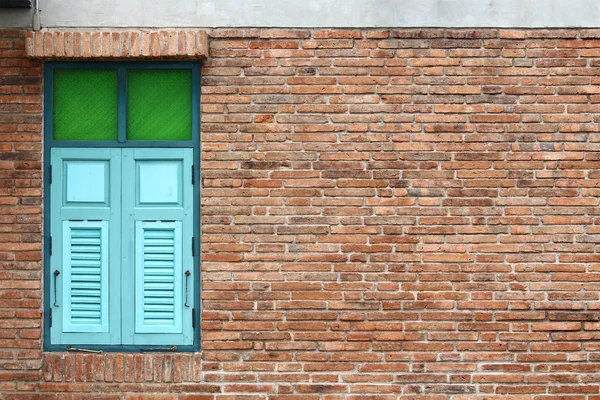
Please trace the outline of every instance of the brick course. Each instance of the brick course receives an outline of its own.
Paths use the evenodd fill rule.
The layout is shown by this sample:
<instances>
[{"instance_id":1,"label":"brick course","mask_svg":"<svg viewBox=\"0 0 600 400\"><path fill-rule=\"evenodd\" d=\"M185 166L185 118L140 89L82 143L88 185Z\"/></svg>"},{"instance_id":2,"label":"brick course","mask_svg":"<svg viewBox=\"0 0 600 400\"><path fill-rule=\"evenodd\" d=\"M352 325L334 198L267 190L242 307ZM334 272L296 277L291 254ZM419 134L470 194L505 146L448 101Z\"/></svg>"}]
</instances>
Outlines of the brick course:
<instances>
[{"instance_id":1,"label":"brick course","mask_svg":"<svg viewBox=\"0 0 600 400\"><path fill-rule=\"evenodd\" d=\"M26 52L28 57L57 60L125 59L132 60L139 59L143 60L154 59L162 60L169 59L199 59L206 58L208 50L207 35L206 31L185 29L171 30L114 30L110 31L88 30L46 30L35 32L26 32Z\"/></svg>"},{"instance_id":2,"label":"brick course","mask_svg":"<svg viewBox=\"0 0 600 400\"><path fill-rule=\"evenodd\" d=\"M600 88L600 30L393 30L216 29L209 33L210 53L202 68L202 354L42 353L41 255L41 63L26 58L24 31L0 31L0 390L2 399L96 399L305 400L481 399L600 400L600 216Z\"/></svg>"}]
</instances>

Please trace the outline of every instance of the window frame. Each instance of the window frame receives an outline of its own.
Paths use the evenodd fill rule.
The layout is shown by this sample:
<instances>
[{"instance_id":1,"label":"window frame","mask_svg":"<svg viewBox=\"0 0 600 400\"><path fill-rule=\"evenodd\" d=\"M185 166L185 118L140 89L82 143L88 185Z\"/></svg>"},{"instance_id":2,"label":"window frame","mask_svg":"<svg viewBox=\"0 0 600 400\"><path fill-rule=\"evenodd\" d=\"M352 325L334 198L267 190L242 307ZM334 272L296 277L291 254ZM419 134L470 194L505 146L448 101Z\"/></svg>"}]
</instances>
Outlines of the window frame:
<instances>
[{"instance_id":1,"label":"window frame","mask_svg":"<svg viewBox=\"0 0 600 400\"><path fill-rule=\"evenodd\" d=\"M176 345L176 351L161 345L88 345L74 346L92 350L115 352L134 352L157 351L196 352L200 350L201 317L200 249L201 245L200 226L200 62L183 61L62 61L60 62L44 62L43 137L44 141L43 152L43 273L43 328L43 351L61 351L70 350L68 344L51 344L51 320L52 306L51 302L52 278L50 265L51 249L51 167L51 149L56 147L71 148L193 148L193 214L193 267L195 272L193 282L195 295L192 306L194 324L193 331L194 341L192 345ZM126 140L126 124L127 88L126 73L127 69L145 69L149 70L166 69L179 69L190 70L192 74L192 140L182 141ZM64 140L53 140L53 72L58 69L109 69L116 70L118 75L118 140L86 141Z\"/></svg>"}]
</instances>

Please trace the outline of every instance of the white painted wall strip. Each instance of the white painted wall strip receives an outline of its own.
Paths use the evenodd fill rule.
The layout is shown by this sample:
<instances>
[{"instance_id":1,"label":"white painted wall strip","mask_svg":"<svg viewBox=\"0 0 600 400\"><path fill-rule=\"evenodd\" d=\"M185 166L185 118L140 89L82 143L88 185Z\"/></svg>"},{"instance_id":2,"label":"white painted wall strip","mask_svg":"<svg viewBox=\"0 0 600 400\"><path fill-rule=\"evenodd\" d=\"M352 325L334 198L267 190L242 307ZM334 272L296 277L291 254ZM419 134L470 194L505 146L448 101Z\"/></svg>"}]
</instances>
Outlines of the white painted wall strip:
<instances>
[{"instance_id":1,"label":"white painted wall strip","mask_svg":"<svg viewBox=\"0 0 600 400\"><path fill-rule=\"evenodd\" d=\"M125 0L40 0L42 26L50 28L57 27L596 27L600 26L600 0L303 0ZM0 13L0 27L30 27L32 19L32 11L2 9Z\"/></svg>"}]
</instances>

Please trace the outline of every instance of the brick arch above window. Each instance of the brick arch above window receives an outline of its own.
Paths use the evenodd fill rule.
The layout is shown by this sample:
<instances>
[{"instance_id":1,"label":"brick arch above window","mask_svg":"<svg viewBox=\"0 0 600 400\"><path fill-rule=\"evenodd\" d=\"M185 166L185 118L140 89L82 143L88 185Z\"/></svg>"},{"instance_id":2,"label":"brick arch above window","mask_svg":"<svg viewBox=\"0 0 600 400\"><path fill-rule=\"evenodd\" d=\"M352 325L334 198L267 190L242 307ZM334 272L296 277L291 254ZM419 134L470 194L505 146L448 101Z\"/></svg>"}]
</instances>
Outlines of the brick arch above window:
<instances>
[{"instance_id":1,"label":"brick arch above window","mask_svg":"<svg viewBox=\"0 0 600 400\"><path fill-rule=\"evenodd\" d=\"M189 29L157 30L115 30L111 31L95 30L45 30L34 32L28 32L26 38L26 46L27 56L31 58L58 60L91 60L95 59L112 60L195 60L207 58L208 52L208 36L206 31Z\"/></svg>"}]
</instances>

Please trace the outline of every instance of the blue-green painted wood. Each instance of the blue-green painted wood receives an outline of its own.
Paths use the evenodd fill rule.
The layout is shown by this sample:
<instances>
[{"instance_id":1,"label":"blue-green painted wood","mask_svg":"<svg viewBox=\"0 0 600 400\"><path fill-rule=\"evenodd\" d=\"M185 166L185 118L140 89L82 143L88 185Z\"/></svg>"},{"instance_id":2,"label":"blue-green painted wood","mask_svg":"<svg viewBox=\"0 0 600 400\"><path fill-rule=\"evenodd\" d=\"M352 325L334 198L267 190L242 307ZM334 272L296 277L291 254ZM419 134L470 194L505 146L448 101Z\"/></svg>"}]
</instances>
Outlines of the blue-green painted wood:
<instances>
[{"instance_id":1,"label":"blue-green painted wood","mask_svg":"<svg viewBox=\"0 0 600 400\"><path fill-rule=\"evenodd\" d=\"M63 331L71 333L109 332L109 264L108 221L63 221L63 282L62 309Z\"/></svg>"},{"instance_id":2,"label":"blue-green painted wood","mask_svg":"<svg viewBox=\"0 0 600 400\"><path fill-rule=\"evenodd\" d=\"M201 328L200 330L202 302L201 297L200 260L202 235L201 234L200 201L201 194L200 151L201 142L200 131L201 108L200 99L200 90L201 86L200 81L201 75L199 62L192 65L192 85L193 89L192 106L193 111L192 118L192 127L194 174L196 178L193 185L193 195L194 201L192 210L194 223L193 229L194 243L194 263L193 267L194 285L194 291L197 295L194 299L194 316L195 323L193 335L193 343L200 350L200 344Z\"/></svg>"},{"instance_id":3,"label":"blue-green painted wood","mask_svg":"<svg viewBox=\"0 0 600 400\"><path fill-rule=\"evenodd\" d=\"M56 251L61 242L54 232L53 221L57 219L54 197L55 185L50 184L51 176L55 183L60 175L55 167L51 175L49 166L53 163L53 153L56 147L70 147L74 154L82 149L104 148L108 147L115 148L155 147L162 148L188 148L193 150L194 167L196 178L193 191L193 210L200 210L200 63L196 62L48 62L44 63L44 205L46 211L44 217L44 342L44 351L64 351L68 345L79 344L83 347L94 350L131 352L160 350L164 345L140 344L117 344L122 342L120 337L112 337L109 344L88 333L83 341L75 341L56 333L55 327L61 323L60 317L53 313L52 324L49 311L52 307L53 299L52 271L54 271ZM104 141L105 142L57 141L52 140L52 124L53 106L52 102L53 70L62 68L75 69L79 68L90 69L124 68L149 69L192 69L192 111L192 141L177 142L173 141L137 142L130 141L124 143ZM194 295L190 294L191 306L194 310L196 324L190 340L185 340L186 345L177 345L177 351L198 351L200 347L200 322L201 313L199 261L201 240L200 231L200 219L197 214L193 219L193 229L195 240L195 256L192 261L193 283ZM111 274L111 289L119 288L121 278L118 274ZM54 256L51 256L49 237L54 234ZM120 257L120 252L111 251L111 257ZM121 316L113 312L111 318L115 317L120 321ZM109 234L112 248L114 236ZM93 212L101 212L101 207ZM57 281L60 288L61 279Z\"/></svg>"},{"instance_id":4,"label":"blue-green painted wood","mask_svg":"<svg viewBox=\"0 0 600 400\"><path fill-rule=\"evenodd\" d=\"M191 179L193 149L123 149L123 185L133 190L123 191L123 236L129 238L124 243L123 262L130 267L123 269L123 282L133 282L132 291L123 291L123 303L131 305L135 326L123 325L123 344L147 344L182 345L194 345L192 322L195 294L194 280L196 276L191 248L194 224L193 215L193 187ZM186 281L187 285L188 306L185 305ZM162 319L157 309L163 307ZM190 276L184 275L189 270Z\"/></svg>"},{"instance_id":5,"label":"blue-green painted wood","mask_svg":"<svg viewBox=\"0 0 600 400\"><path fill-rule=\"evenodd\" d=\"M51 200L52 204L50 233L53 238L53 252L50 258L50 302L53 309L53 323L51 329L51 341L56 344L117 344L121 342L121 306L119 297L111 294L120 293L120 264L119 253L121 245L121 205L120 192L111 189L121 186L121 149L67 149L55 148L51 150L52 169ZM58 271L58 275L54 279L54 271Z\"/></svg>"},{"instance_id":6,"label":"blue-green painted wood","mask_svg":"<svg viewBox=\"0 0 600 400\"><path fill-rule=\"evenodd\" d=\"M123 143L115 141L70 141L57 141L55 140L51 142L52 147L65 147L90 148L94 147L101 148L107 148L112 147L119 148L123 148L127 147L132 148L146 147L169 148L189 148L193 146L192 141L128 141Z\"/></svg>"},{"instance_id":7,"label":"blue-green painted wood","mask_svg":"<svg viewBox=\"0 0 600 400\"><path fill-rule=\"evenodd\" d=\"M126 106L127 90L127 73L125 67L119 67L118 70L118 142L122 143L126 142L126 132L127 110Z\"/></svg>"},{"instance_id":8,"label":"blue-green painted wood","mask_svg":"<svg viewBox=\"0 0 600 400\"><path fill-rule=\"evenodd\" d=\"M157 344L170 344L161 340L162 333L182 333L181 306L183 296L182 229L182 222L152 222L136 221L135 226L135 333L156 333Z\"/></svg>"}]
</instances>

